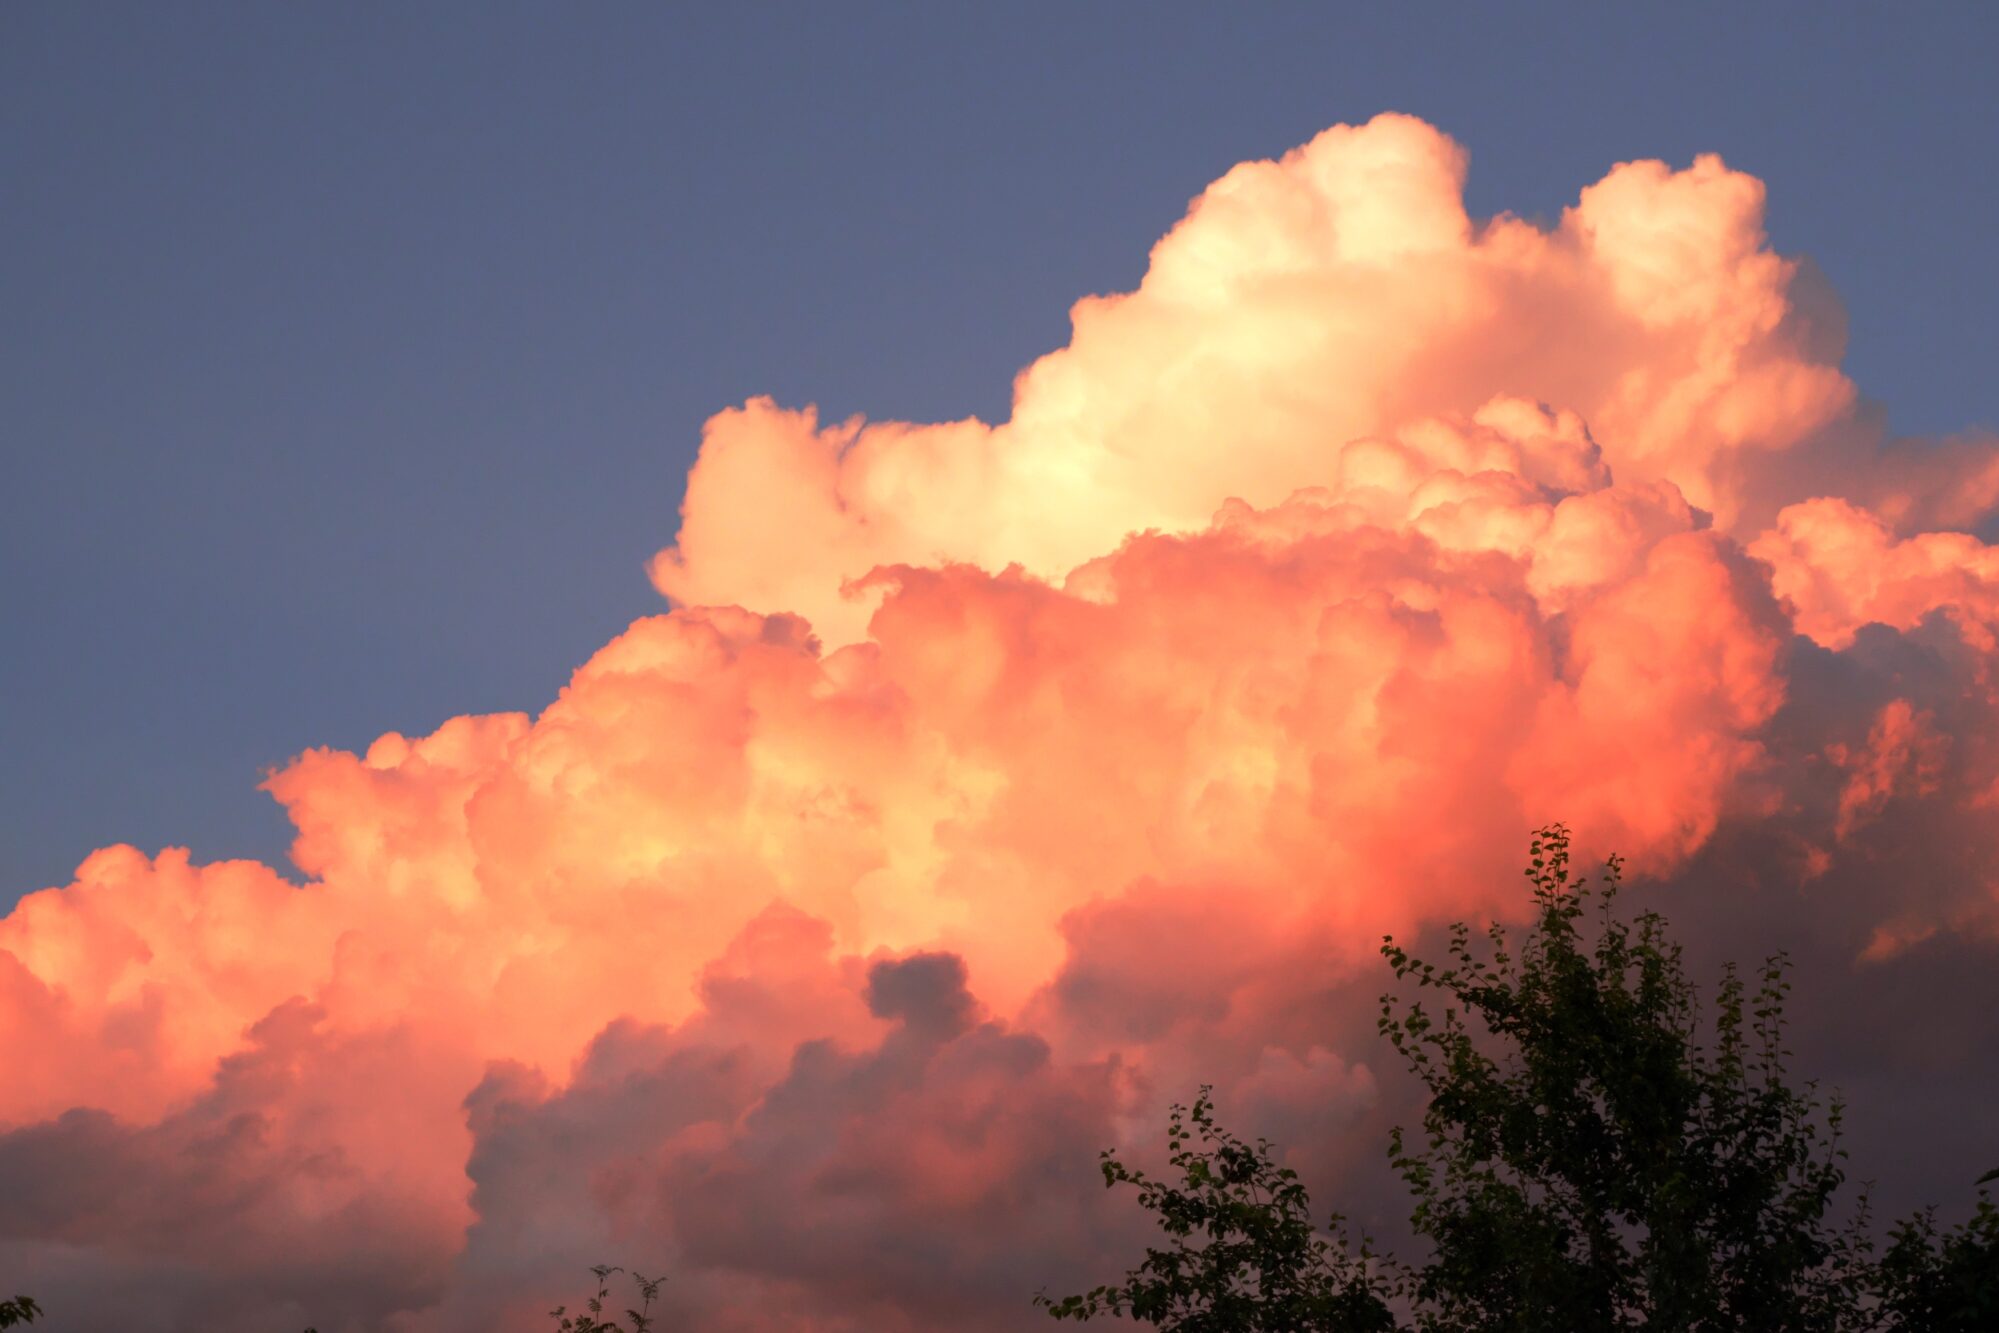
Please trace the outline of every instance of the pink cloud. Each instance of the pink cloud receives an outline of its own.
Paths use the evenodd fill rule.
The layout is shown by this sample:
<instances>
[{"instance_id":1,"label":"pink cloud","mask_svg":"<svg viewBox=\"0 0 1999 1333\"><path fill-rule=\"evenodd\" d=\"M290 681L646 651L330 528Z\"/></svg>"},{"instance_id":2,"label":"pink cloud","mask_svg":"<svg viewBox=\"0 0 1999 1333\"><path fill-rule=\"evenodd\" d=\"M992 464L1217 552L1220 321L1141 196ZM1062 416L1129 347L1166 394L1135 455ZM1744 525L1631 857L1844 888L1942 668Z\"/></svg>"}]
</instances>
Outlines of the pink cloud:
<instances>
[{"instance_id":1,"label":"pink cloud","mask_svg":"<svg viewBox=\"0 0 1999 1333\"><path fill-rule=\"evenodd\" d=\"M304 754L267 783L296 825L297 884L267 867L110 847L0 921L0 1056L34 1075L0 1088L0 1181L16 1199L0 1255L54 1309L137 1328L213 1309L216 1327L527 1328L599 1258L667 1272L670 1308L705 1329L1019 1328L1036 1286L1075 1279L1129 1236L1090 1174L1096 1149L1151 1132L1163 1103L1210 1079L1247 1129L1291 1136L1332 1193L1368 1190L1354 1149L1404 1098L1369 1037L1379 937L1519 911L1516 857L1530 827L1560 817L1658 882L1692 935L1732 954L1782 941L1819 968L1825 1015L1901 1012L1884 991L1926 965L1995 1000L1992 808L1999 785L1992 552L1973 532L1999 494L1992 441L1889 442L1840 370L1841 317L1811 272L1767 247L1761 184L1719 162L1621 164L1549 227L1464 213L1464 151L1421 121L1390 115L1228 172L1158 245L1138 290L1079 302L1072 341L1022 372L1007 422L835 424L758 399L709 421L676 542L651 567L674 606L605 644L541 714L452 718L428 736ZM1906 1052L1881 1041L1846 1075L1886 1083ZM1969 1106L1995 1090L1960 1072L1933 1086ZM1937 1038L1970 1071L1977 1034L1942 1024Z\"/></svg>"}]
</instances>

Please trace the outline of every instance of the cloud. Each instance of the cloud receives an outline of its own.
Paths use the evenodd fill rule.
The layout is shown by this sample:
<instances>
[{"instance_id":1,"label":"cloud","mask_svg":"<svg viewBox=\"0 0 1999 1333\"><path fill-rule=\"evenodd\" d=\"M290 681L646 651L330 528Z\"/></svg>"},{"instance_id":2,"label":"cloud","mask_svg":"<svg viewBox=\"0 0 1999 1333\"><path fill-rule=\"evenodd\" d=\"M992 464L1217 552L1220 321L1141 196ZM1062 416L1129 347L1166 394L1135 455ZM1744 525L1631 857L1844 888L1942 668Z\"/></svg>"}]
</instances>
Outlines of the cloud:
<instances>
[{"instance_id":1,"label":"cloud","mask_svg":"<svg viewBox=\"0 0 1999 1333\"><path fill-rule=\"evenodd\" d=\"M880 564L962 562L1058 577L1138 530L1199 531L1232 495L1264 508L1326 480L1343 447L1428 418L1470 418L1500 397L1556 403L1589 423L1620 482L1668 482L1728 528L1762 520L1794 454L1853 411L1855 390L1836 367L1844 326L1820 301L1793 299L1799 266L1764 248L1762 184L1708 156L1677 173L1656 162L1624 163L1582 194L1551 231L1506 216L1475 224L1463 208L1464 150L1422 121L1390 114L1360 127L1335 127L1279 161L1243 163L1211 186L1156 248L1137 291L1078 302L1071 342L1021 373L1009 421L922 425L854 420L830 426L761 398L711 419L689 485L678 542L653 561L654 582L676 601L802 612L834 642L862 638L870 601L843 598L842 587Z\"/></svg>"},{"instance_id":2,"label":"cloud","mask_svg":"<svg viewBox=\"0 0 1999 1333\"><path fill-rule=\"evenodd\" d=\"M254 1330L306 1320L336 1327L371 1325L398 1307L433 1301L452 1271L457 1236L471 1220L461 1187L465 1134L452 1115L467 1068L462 1058L394 1029L336 1040L321 1031L322 1011L293 999L252 1025L242 1049L220 1061L208 1089L168 1114L137 1124L86 1106L0 1136L0 1254L21 1284L43 1273L93 1288L66 1317L136 1329Z\"/></svg>"},{"instance_id":3,"label":"cloud","mask_svg":"<svg viewBox=\"0 0 1999 1333\"><path fill-rule=\"evenodd\" d=\"M1937 1021L1922 1044L1829 1036L1999 1002L1993 555L1979 534L1999 496L1993 440L1893 441L1838 367L1844 319L1818 276L1767 248L1761 184L1715 160L1618 165L1549 227L1463 212L1464 151L1421 121L1388 115L1226 174L1156 248L1137 291L1081 301L1071 342L1023 371L1005 423L821 422L759 399L709 421L675 542L651 567L674 606L605 644L541 714L453 718L428 736L303 754L267 784L296 824L297 883L267 867L110 847L0 921L0 1053L23 1077L0 1086L0 1179L18 1199L0 1254L51 1307L93 1322L416 1330L540 1326L591 1261L661 1265L675 1316L711 1329L1013 1328L1035 1322L1027 1295L1099 1272L1137 1233L1091 1175L1097 1148L1153 1137L1163 1104L1210 1080L1243 1129L1285 1137L1329 1203L1378 1212L1377 1130L1411 1095L1371 1037L1379 938L1521 911L1517 861L1529 829L1558 817L1638 869L1707 959L1791 947L1801 965L1801 1045L1852 1084L1973 1122L1997 1089L1974 1027ZM1949 1127L1896 1158L1918 1184L1955 1180ZM1855 1104L1885 1146L1895 1116Z\"/></svg>"},{"instance_id":4,"label":"cloud","mask_svg":"<svg viewBox=\"0 0 1999 1333\"><path fill-rule=\"evenodd\" d=\"M615 1024L598 1037L563 1090L517 1067L496 1068L471 1096L473 1204L481 1219L469 1235L463 1265L481 1280L461 1286L438 1318L447 1327L532 1326L548 1297L607 1249L634 1250L676 1277L665 1297L668 1320L696 1328L1011 1328L1034 1286L1052 1279L1083 1280L1090 1260L1108 1261L1106 1239L1132 1230L1110 1217L1095 1176L1097 1150L1110 1138L1120 1071L1114 1062L1058 1063L1045 1041L982 1014L955 956L923 953L875 961L844 999L875 1019L875 1034L854 1044L816 1037L786 1047L783 1065L760 1068L754 1050L717 1041L717 1028L746 997L717 989L704 1020L679 1031ZM836 984L834 960L820 957L821 984Z\"/></svg>"}]
</instances>

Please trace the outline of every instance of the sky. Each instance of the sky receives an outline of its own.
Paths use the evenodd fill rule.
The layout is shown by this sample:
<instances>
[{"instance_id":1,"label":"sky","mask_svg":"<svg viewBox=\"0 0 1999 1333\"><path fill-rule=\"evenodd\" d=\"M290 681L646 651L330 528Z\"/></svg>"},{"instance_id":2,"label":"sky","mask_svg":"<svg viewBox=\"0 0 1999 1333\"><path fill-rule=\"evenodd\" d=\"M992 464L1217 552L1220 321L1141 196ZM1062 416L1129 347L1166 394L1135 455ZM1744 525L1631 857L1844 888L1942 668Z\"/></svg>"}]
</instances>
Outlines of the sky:
<instances>
[{"instance_id":1,"label":"sky","mask_svg":"<svg viewBox=\"0 0 1999 1333\"><path fill-rule=\"evenodd\" d=\"M708 415L758 393L841 417L1004 417L1012 373L1065 338L1071 301L1136 283L1148 247L1222 170L1388 108L1425 116L1470 149L1470 209L1551 218L1615 161L1713 152L1770 183L1773 242L1825 269L1852 318L1848 368L1900 432L1938 434L1999 420L1991 373L1999 260L1985 240L1999 197L1999 97L1988 74L1996 26L1987 6L1928 6L1920 23L1870 6L1690 6L1652 23L1587 7L1469 12L1421 7L1272 7L1250 20L1218 7L1108 5L937 13L932 6L635 7L578 20L549 8L229 7L13 6L0 20L0 315L11 354L0 360L0 554L8 571L0 900L64 880L91 847L120 841L282 861L289 825L256 787L262 773L313 744L364 745L382 729L425 730L458 711L538 708L598 643L657 604L641 565L673 535L682 482Z\"/></svg>"},{"instance_id":2,"label":"sky","mask_svg":"<svg viewBox=\"0 0 1999 1333\"><path fill-rule=\"evenodd\" d=\"M1668 902L1703 966L1784 947L1799 960L1800 1060L1845 1089L1892 1206L1959 1190L1999 1060L1980 1015L1999 1002L1999 795L1999 400L1996 396L1999 23L1986 7L1680 7L1657 18L1587 8L1263 10L1106 5L952 12L926 7L614 11L13 7L0 20L0 434L8 651L0 656L0 1062L39 1075L0 1091L0 1262L61 1308L128 1327L431 1329L539 1327L554 1290L592 1261L666 1264L675 1317L710 1329L1018 1329L1035 1288L1100 1278L1137 1235L1091 1184L1096 1150L1139 1137L1200 1080L1360 1217L1385 1209L1374 1146L1411 1095L1371 1043L1379 936L1520 913L1516 871L1530 829L1558 817Z\"/></svg>"}]
</instances>

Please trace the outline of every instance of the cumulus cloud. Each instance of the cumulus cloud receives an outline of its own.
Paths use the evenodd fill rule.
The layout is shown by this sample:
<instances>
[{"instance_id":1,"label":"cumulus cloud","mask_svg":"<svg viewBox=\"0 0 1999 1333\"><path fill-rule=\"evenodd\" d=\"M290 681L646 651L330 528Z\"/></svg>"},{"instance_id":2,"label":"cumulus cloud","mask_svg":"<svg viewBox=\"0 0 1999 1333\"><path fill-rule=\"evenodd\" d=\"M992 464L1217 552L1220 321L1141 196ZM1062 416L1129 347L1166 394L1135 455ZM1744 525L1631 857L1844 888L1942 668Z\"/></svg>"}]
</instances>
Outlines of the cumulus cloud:
<instances>
[{"instance_id":1,"label":"cumulus cloud","mask_svg":"<svg viewBox=\"0 0 1999 1333\"><path fill-rule=\"evenodd\" d=\"M762 399L712 419L689 484L679 540L653 562L655 583L676 601L804 612L832 641L861 638L870 602L842 590L880 564L962 562L1058 577L1138 530L1199 531L1229 496L1266 508L1328 479L1349 442L1387 435L1426 418L1471 419L1500 396L1567 408L1569 430L1588 422L1621 483L1665 481L1728 528L1766 517L1793 453L1852 412L1856 394L1836 365L1844 327L1793 292L1799 267L1764 246L1762 184L1708 156L1677 173L1656 162L1625 163L1583 193L1551 231L1508 216L1475 223L1463 210L1464 150L1409 116L1382 116L1362 127L1335 127L1279 161L1243 163L1207 189L1157 247L1137 291L1078 302L1071 342L1020 374L1011 418L1003 424L822 423ZM1511 475L1532 481L1584 482L1516 464Z\"/></svg>"},{"instance_id":2,"label":"cumulus cloud","mask_svg":"<svg viewBox=\"0 0 1999 1333\"><path fill-rule=\"evenodd\" d=\"M674 609L639 621L595 654L541 714L455 718L427 736L303 754L267 784L296 824L296 884L269 867L108 848L0 922L0 1051L34 1076L0 1087L0 1183L19 1199L0 1250L55 1309L230 1328L307 1316L322 1328L530 1328L595 1259L660 1264L676 1316L711 1329L1012 1328L1035 1322L1025 1297L1114 1253L1130 1222L1091 1183L1094 1150L1150 1132L1163 1103L1207 1079L1248 1129L1285 1137L1331 1193L1371 1189L1355 1164L1405 1095L1370 1038L1380 936L1520 911L1516 859L1530 827L1565 818L1593 849L1623 851L1713 956L1788 944L1826 991L1805 1041L1849 1012L1999 1001L1992 807L1999 803L1994 556L1979 535L1999 495L1993 440L1894 441L1838 368L1844 322L1822 279L1766 244L1761 184L1716 160L1618 165L1549 227L1464 213L1464 151L1421 121L1388 115L1224 175L1158 245L1137 291L1079 302L1070 343L1021 372L1007 422L836 424L759 399L709 421L675 541L651 566ZM1975 1027L1934 1023L1924 1074L1894 1042L1818 1050L1859 1088L1895 1082L1963 1115L1995 1093Z\"/></svg>"},{"instance_id":3,"label":"cumulus cloud","mask_svg":"<svg viewBox=\"0 0 1999 1333\"><path fill-rule=\"evenodd\" d=\"M530 1320L546 1306L547 1283L581 1270L605 1249L640 1250L679 1278L665 1296L668 1320L699 1328L1002 1329L1016 1324L1023 1293L1052 1278L1077 1280L1127 1226L1111 1220L1094 1177L1097 1150L1111 1135L1120 1071L1114 1062L1060 1063L1043 1039L990 1018L966 989L964 964L948 953L879 959L857 976L821 953L810 961L848 1009L872 1019L874 1033L850 1046L824 1038L734 1046L720 1032L764 1007L745 988L711 985L703 1019L678 1031L617 1023L598 1036L563 1089L517 1066L496 1067L468 1102L478 1143L469 1165L480 1220L469 1235L464 1263L486 1279L457 1289L442 1318L468 1328ZM824 950L826 935L798 917L799 944ZM753 931L790 928L761 921Z\"/></svg>"},{"instance_id":4,"label":"cumulus cloud","mask_svg":"<svg viewBox=\"0 0 1999 1333\"><path fill-rule=\"evenodd\" d=\"M135 1329L267 1330L274 1322L363 1325L402 1305L428 1302L450 1272L468 1212L462 1186L463 1132L448 1132L468 1069L462 1057L395 1027L336 1040L322 1030L323 1012L297 998L280 1004L243 1033L243 1048L219 1061L208 1088L157 1119L134 1122L82 1105L0 1136L0 1254L19 1281L44 1272L95 1287L76 1321Z\"/></svg>"}]
</instances>

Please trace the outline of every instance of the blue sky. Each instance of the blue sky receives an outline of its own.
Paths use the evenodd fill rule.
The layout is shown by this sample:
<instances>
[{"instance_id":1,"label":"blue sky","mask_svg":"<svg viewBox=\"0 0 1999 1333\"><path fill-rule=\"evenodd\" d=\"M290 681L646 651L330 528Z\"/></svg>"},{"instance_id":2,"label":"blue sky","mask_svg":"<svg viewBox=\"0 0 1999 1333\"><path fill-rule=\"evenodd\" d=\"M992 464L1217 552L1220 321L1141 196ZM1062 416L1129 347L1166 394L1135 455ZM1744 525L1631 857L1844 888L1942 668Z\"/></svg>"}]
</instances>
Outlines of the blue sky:
<instances>
[{"instance_id":1,"label":"blue sky","mask_svg":"<svg viewBox=\"0 0 1999 1333\"><path fill-rule=\"evenodd\" d=\"M0 7L0 539L6 633L0 669L0 900L65 878L90 848L116 841L282 859L287 826L256 785L261 771L310 745L362 746L383 730L425 731L455 712L540 708L576 664L631 618L660 608L640 565L673 535L680 485L706 415L752 394L881 417L1004 416L1012 373L1066 337L1068 305L1082 293L1127 288L1189 197L1236 160L1279 153L1329 124L1399 108L1435 122L1470 147L1472 209L1551 217L1616 160L1716 152L1769 182L1774 242L1825 268L1851 313L1850 371L1901 433L1998 424L1999 6L1175 6L69 6Z\"/></svg>"}]
</instances>

